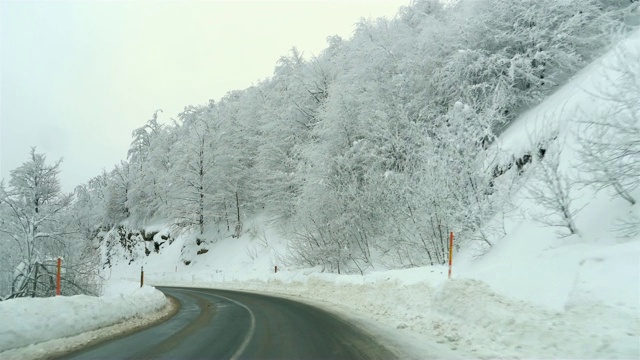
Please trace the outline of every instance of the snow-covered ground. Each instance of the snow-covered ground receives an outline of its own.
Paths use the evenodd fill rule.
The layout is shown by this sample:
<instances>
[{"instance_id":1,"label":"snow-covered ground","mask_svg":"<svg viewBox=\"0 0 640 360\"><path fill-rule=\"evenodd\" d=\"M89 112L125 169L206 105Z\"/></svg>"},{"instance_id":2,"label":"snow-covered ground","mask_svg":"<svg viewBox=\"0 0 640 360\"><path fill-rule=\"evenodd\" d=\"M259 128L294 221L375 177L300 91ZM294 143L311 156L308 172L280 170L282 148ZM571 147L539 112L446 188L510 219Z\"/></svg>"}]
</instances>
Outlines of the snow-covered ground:
<instances>
[{"instance_id":1,"label":"snow-covered ground","mask_svg":"<svg viewBox=\"0 0 640 360\"><path fill-rule=\"evenodd\" d=\"M289 296L321 306L349 317L403 348L409 358L439 357L444 358L470 357L579 358L640 358L640 235L623 237L613 229L617 220L634 214L640 217L640 207L611 197L606 191L596 193L590 188L575 189L576 208L581 208L575 219L579 234L560 238L554 230L534 220L542 211L523 186L512 197L513 206L496 219L507 235L495 241L491 251L479 257L477 249L463 247L454 257L454 279L447 279L447 268L432 267L372 272L363 276L326 274L316 269L294 269L287 266L286 240L259 218L240 239L207 237L208 241L196 247L193 235L178 237L171 245L127 265L125 261L114 266L107 274L110 283L119 284L124 280L137 281L141 265L145 267L147 282L158 285L185 285L248 290ZM0 350L75 334L160 309L166 302L150 287L139 290L126 290L127 295L108 296L98 299L83 297L14 300L0 303L0 314L4 327L0 329ZM507 159L531 148L530 144L557 136L556 144L565 144L562 156L562 171L575 172L574 126L569 123L573 115L606 107L593 94L612 78L609 66L619 61L620 48L627 50L627 61L640 61L640 32L636 31L616 48L586 68L539 106L528 112L504 133L495 145ZM204 248L209 251L195 256L195 250ZM38 351L38 345L30 345L31 351ZM192 261L188 266L183 262L187 257Z\"/></svg>"},{"instance_id":2,"label":"snow-covered ground","mask_svg":"<svg viewBox=\"0 0 640 360\"><path fill-rule=\"evenodd\" d=\"M152 286L140 286L138 281L110 281L105 288L103 296L95 297L82 295L47 298L23 298L0 302L0 318L2 322L0 329L0 359L23 359L45 357L90 343L96 339L106 338L157 320L169 312L169 303L166 297Z\"/></svg>"}]
</instances>

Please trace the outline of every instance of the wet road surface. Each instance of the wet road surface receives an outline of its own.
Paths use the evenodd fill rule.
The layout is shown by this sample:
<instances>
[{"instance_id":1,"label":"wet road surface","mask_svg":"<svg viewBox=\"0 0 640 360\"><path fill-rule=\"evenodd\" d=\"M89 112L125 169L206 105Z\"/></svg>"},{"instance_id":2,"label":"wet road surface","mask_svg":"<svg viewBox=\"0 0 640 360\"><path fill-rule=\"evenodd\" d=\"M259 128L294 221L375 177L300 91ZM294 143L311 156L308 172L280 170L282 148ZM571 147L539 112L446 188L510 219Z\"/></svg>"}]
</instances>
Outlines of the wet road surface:
<instances>
[{"instance_id":1,"label":"wet road surface","mask_svg":"<svg viewBox=\"0 0 640 360\"><path fill-rule=\"evenodd\" d=\"M181 307L177 314L165 322L130 335L108 341L68 355L63 359L392 359L397 357L380 345L368 334L343 320L321 309L291 300L263 295L224 290L166 287L157 288L177 300Z\"/></svg>"}]
</instances>

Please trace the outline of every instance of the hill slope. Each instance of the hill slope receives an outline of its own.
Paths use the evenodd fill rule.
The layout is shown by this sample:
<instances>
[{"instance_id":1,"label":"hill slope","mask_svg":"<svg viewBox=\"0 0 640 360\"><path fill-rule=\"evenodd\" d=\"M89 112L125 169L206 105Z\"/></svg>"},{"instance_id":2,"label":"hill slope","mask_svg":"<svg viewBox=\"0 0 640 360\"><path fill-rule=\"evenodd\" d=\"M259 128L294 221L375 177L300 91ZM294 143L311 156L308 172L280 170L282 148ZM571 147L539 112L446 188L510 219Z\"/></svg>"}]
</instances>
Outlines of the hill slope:
<instances>
[{"instance_id":1,"label":"hill slope","mask_svg":"<svg viewBox=\"0 0 640 360\"><path fill-rule=\"evenodd\" d=\"M542 161L557 161L559 173L568 181L580 175L581 168L576 138L582 131L576 119L608 109L609 101L597 95L618 88L616 81L631 75L640 82L636 64L640 63L640 32L636 31L604 56L587 67L540 105L526 113L503 133L494 146L497 156L508 162L544 143L547 154L543 160L532 159L520 181L514 182L511 206L486 226L503 232L503 238L486 254L477 256L486 249L463 248L455 255L453 280L446 280L446 269L438 267L372 272L364 276L350 276L319 273L317 269L291 269L287 267L286 240L264 220L256 219L250 230L239 239L209 233L209 241L196 246L195 236L183 236L157 254L142 258L130 266L118 265L113 270L113 278L135 277L141 264L153 283L222 287L254 290L299 296L366 322L372 319L386 326L381 331L396 338L396 344L423 356L444 345L460 356L569 357L627 358L639 356L640 235L623 236L615 227L620 220L640 216L638 205L633 206L605 191L596 192L591 187L569 186L573 209L578 210L574 218L577 235L557 234L562 228L546 226L540 222L549 214L531 190L545 188L539 177ZM619 75L614 68L628 64L631 72ZM514 179L516 170L515 166L500 177ZM408 338L415 340L409 348L401 343ZM209 252L194 255L205 247Z\"/></svg>"}]
</instances>

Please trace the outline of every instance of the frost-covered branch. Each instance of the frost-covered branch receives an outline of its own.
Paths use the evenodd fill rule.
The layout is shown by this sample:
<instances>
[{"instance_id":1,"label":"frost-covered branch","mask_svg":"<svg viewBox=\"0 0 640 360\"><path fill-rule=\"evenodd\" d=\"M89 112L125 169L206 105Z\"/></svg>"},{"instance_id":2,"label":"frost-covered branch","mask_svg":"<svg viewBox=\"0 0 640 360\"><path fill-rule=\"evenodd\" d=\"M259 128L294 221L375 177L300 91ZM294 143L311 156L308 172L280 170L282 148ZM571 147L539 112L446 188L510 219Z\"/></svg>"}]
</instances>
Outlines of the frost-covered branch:
<instances>
[{"instance_id":1,"label":"frost-covered branch","mask_svg":"<svg viewBox=\"0 0 640 360\"><path fill-rule=\"evenodd\" d=\"M600 85L598 91L592 94L604 110L585 112L576 120L579 126L578 136L579 142L580 167L584 175L580 180L583 185L592 186L597 190L612 188L615 194L633 205L638 201L633 193L640 185L640 96L640 51L627 50L618 52L614 64L607 66L607 81Z\"/></svg>"},{"instance_id":2,"label":"frost-covered branch","mask_svg":"<svg viewBox=\"0 0 640 360\"><path fill-rule=\"evenodd\" d=\"M529 198L544 209L535 216L535 220L548 226L560 228L557 235L564 236L570 236L578 233L574 218L580 209L575 209L574 200L571 190L574 185L574 181L566 175L560 167L560 161L561 147L547 151L544 159L540 160L533 169L533 177L526 187L529 194Z\"/></svg>"}]
</instances>

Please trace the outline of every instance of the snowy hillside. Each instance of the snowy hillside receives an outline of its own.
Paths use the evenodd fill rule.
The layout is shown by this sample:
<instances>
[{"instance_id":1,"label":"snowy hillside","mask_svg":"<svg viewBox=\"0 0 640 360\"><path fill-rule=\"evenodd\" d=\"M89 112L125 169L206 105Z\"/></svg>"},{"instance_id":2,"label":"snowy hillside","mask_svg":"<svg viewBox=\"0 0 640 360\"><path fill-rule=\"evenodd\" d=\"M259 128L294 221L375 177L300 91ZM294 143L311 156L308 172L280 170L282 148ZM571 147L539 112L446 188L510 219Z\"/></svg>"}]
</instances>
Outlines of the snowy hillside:
<instances>
[{"instance_id":1,"label":"snowy hillside","mask_svg":"<svg viewBox=\"0 0 640 360\"><path fill-rule=\"evenodd\" d=\"M493 239L490 249L475 243L455 249L452 279L447 279L447 269L442 266L419 267L402 270L367 269L364 276L323 273L321 267L307 268L292 265L288 237L265 216L246 223L240 237L232 237L234 230L214 229L200 236L193 234L172 234L172 228L161 224L148 228L129 250L113 245L105 275L109 282L136 281L143 265L148 283L155 285L184 285L249 290L294 297L335 311L387 338L411 358L489 358L504 357L547 358L640 358L640 234L628 225L640 220L640 206L612 193L612 189L583 185L589 175L581 153L581 138L593 134L587 124L594 119L607 119L619 113L611 98L626 99L629 84L640 86L640 32L636 31L605 55L588 66L541 104L521 116L494 142L489 150L501 170L493 186L510 190L509 204L481 228ZM2 318L11 311L8 302L1 302L0 307ZM628 196L640 200L640 188L632 188ZM131 239L126 235L113 238L114 244ZM565 215L552 207L569 205ZM21 319L29 319L28 311L23 311ZM636 100L632 113L640 110ZM38 346L33 346L27 351L38 352Z\"/></svg>"},{"instance_id":2,"label":"snowy hillside","mask_svg":"<svg viewBox=\"0 0 640 360\"><path fill-rule=\"evenodd\" d=\"M640 210L605 191L598 192L575 185L571 189L578 212L575 217L576 235L558 236L556 229L536 221L546 212L527 190L536 183L534 160L521 185L514 192L510 209L493 220L504 228L505 236L486 254L478 257L478 249L464 248L454 255L454 280L446 280L446 268L430 267L390 271L372 271L367 276L323 274L313 269L288 269L285 239L262 221L257 221L252 232L238 239L226 238L207 245L208 253L192 257L194 262L187 266L180 257L184 246L194 246L193 237L180 238L160 254L153 254L129 266L123 265L113 269L113 278L134 276L140 265L144 265L153 284L207 286L262 291L296 296L315 301L334 310L379 321L400 339L410 332L422 344L414 343L414 355L429 351L431 343L445 344L452 351L451 356L565 357L634 358L640 356L640 235L625 236L616 230L616 222L631 215L640 216ZM556 148L559 152L561 171L573 174L580 173L576 151L576 116L608 108L607 101L595 95L605 86L615 89L611 81L619 78L612 69L621 61L640 65L640 32L635 32L632 36L581 72L569 83L540 105L525 114L502 135L495 145L503 158L519 157L543 140L548 146L548 158Z\"/></svg>"}]
</instances>

